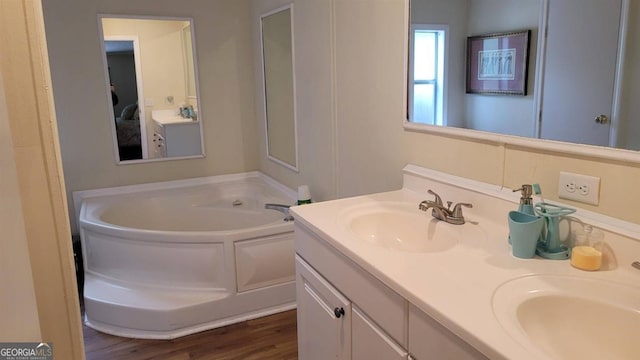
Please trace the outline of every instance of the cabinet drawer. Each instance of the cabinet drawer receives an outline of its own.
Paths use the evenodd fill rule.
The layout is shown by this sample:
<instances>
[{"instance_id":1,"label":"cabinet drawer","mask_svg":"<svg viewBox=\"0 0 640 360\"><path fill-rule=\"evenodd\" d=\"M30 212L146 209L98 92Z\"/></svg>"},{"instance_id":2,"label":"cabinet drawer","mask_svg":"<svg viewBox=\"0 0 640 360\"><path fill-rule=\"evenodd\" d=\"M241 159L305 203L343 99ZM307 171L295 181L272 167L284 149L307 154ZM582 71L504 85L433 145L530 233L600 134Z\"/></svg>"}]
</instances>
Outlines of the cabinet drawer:
<instances>
[{"instance_id":1,"label":"cabinet drawer","mask_svg":"<svg viewBox=\"0 0 640 360\"><path fill-rule=\"evenodd\" d=\"M409 335L408 346L409 352L413 355L416 360L441 359L455 359L484 360L489 359L429 316L413 305L409 305Z\"/></svg>"},{"instance_id":2,"label":"cabinet drawer","mask_svg":"<svg viewBox=\"0 0 640 360\"><path fill-rule=\"evenodd\" d=\"M333 248L323 240L316 237L303 225L299 223L295 226L296 240L296 252L319 273L361 309L372 320L388 333L402 347L407 347L407 310L408 302L402 297L373 276L365 271L352 261Z\"/></svg>"},{"instance_id":3,"label":"cabinet drawer","mask_svg":"<svg viewBox=\"0 0 640 360\"><path fill-rule=\"evenodd\" d=\"M406 351L386 335L384 331L371 321L357 307L352 306L352 360L369 360L374 359L397 360L406 360L408 355Z\"/></svg>"}]
</instances>

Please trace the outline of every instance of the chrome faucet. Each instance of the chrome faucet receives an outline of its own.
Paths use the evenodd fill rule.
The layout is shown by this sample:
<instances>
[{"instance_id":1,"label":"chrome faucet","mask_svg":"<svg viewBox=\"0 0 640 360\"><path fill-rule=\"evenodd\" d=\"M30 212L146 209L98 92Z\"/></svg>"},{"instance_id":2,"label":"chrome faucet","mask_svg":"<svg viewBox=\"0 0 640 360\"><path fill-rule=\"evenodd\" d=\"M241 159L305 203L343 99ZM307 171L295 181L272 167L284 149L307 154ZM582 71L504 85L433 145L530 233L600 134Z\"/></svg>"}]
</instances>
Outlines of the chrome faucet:
<instances>
[{"instance_id":1,"label":"chrome faucet","mask_svg":"<svg viewBox=\"0 0 640 360\"><path fill-rule=\"evenodd\" d=\"M293 221L294 219L293 217L289 212L290 205L268 203L267 203L263 206L267 209L279 211L286 215L284 219L285 222Z\"/></svg>"},{"instance_id":2,"label":"chrome faucet","mask_svg":"<svg viewBox=\"0 0 640 360\"><path fill-rule=\"evenodd\" d=\"M432 216L437 219L451 224L460 225L464 224L465 220L462 211L462 207L473 208L472 204L466 203L457 203L451 211L452 201L447 201L447 207L444 206L440 196L431 190L429 188L428 193L434 195L434 201L428 200L422 201L419 205L419 209L426 212L428 209L432 209Z\"/></svg>"}]
</instances>

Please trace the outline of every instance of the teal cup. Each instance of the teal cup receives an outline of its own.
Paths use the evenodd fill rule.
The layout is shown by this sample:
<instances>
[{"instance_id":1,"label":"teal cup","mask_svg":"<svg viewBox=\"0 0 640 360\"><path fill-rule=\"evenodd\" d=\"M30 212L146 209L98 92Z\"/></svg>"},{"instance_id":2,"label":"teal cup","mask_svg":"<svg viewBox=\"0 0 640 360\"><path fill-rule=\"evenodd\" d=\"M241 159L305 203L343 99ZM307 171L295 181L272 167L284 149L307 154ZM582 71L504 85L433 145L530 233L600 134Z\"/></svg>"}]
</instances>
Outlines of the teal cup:
<instances>
[{"instance_id":1,"label":"teal cup","mask_svg":"<svg viewBox=\"0 0 640 360\"><path fill-rule=\"evenodd\" d=\"M512 248L512 253L515 257L522 258L533 258L535 254L538 241L541 235L544 224L544 218L516 211L510 211L508 217L510 240Z\"/></svg>"}]
</instances>

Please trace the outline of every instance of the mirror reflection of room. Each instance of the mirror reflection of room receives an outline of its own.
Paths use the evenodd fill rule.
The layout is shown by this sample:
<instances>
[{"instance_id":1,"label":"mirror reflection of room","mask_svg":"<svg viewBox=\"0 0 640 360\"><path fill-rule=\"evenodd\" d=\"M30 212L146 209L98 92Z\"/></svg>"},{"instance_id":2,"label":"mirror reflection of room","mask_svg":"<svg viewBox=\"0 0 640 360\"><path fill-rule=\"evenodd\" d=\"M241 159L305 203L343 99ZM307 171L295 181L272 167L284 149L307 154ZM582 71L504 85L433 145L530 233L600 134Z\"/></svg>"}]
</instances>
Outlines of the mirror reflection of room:
<instances>
[{"instance_id":1,"label":"mirror reflection of room","mask_svg":"<svg viewBox=\"0 0 640 360\"><path fill-rule=\"evenodd\" d=\"M267 133L267 153L270 159L297 172L297 144L294 83L293 54L291 15L291 5L283 9L278 9L261 16L262 57L263 67L265 115L265 125Z\"/></svg>"},{"instance_id":2,"label":"mirror reflection of room","mask_svg":"<svg viewBox=\"0 0 640 360\"><path fill-rule=\"evenodd\" d=\"M197 99L197 86L193 52L191 21L187 19L183 20L140 18L124 18L103 16L100 22L103 33L107 82L111 93L109 97L113 110L114 147L119 163L134 161L160 160L167 158L200 157L204 154L202 143L201 124Z\"/></svg>"},{"instance_id":3,"label":"mirror reflection of room","mask_svg":"<svg viewBox=\"0 0 640 360\"><path fill-rule=\"evenodd\" d=\"M118 146L118 150L120 161L142 159L143 155L141 142L140 119L140 114L138 106L138 99L134 47L134 42L126 40L105 40L105 50L108 67L109 79Z\"/></svg>"},{"instance_id":4,"label":"mirror reflection of room","mask_svg":"<svg viewBox=\"0 0 640 360\"><path fill-rule=\"evenodd\" d=\"M410 51L409 92L410 101L408 119L415 123L478 130L492 133L636 150L640 149L640 142L632 135L640 125L634 120L637 106L628 95L634 86L634 79L624 75L636 72L635 39L640 34L634 24L634 13L630 11L628 2L621 0L606 2L595 0L526 0L515 2L507 0L412 0L410 34L412 47ZM515 32L531 29L527 88L526 96L465 93L465 67L468 56L466 49L467 37ZM432 49L428 53L431 59L428 63L424 61L427 46ZM435 37L436 41L427 42L425 34ZM425 63L431 69L425 78ZM547 36L538 29L547 29ZM428 102L424 98L437 99Z\"/></svg>"}]
</instances>

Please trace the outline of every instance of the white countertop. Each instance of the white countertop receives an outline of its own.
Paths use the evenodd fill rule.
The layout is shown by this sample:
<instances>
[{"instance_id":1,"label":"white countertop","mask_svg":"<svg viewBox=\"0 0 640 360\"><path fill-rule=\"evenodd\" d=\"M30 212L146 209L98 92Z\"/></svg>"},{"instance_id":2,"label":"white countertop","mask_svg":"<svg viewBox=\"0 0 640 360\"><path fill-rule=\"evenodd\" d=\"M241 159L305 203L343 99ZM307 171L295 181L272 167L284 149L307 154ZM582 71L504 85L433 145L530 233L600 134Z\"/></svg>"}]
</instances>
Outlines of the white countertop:
<instances>
[{"instance_id":1,"label":"white countertop","mask_svg":"<svg viewBox=\"0 0 640 360\"><path fill-rule=\"evenodd\" d=\"M181 124L188 123L196 123L199 121L195 121L189 118L185 118L180 115L178 109L173 109L169 110L152 110L152 119L161 125Z\"/></svg>"},{"instance_id":2,"label":"white countertop","mask_svg":"<svg viewBox=\"0 0 640 360\"><path fill-rule=\"evenodd\" d=\"M637 285L640 280L640 273L623 266L609 271L586 272L573 268L567 260L521 259L511 256L511 248L508 244L507 211L518 206L501 200L504 204L495 206L489 215L480 216L479 212L486 211L476 197L473 209L464 209L467 224L446 226L475 226L481 229L481 238L464 238L453 248L440 252L425 253L405 252L384 248L360 239L344 224L345 211L352 207L387 202L407 202L415 204L416 211L424 215L427 220L431 219L430 211L425 213L418 210L418 204L423 200L433 198L424 191L420 192L408 189L299 206L290 208L297 222L305 226L412 303L491 359L543 359L548 357L538 349L532 348L532 344L524 344L507 333L493 313L492 298L497 288L509 280L533 274L558 274L583 277ZM439 193L445 201L452 197L449 193L451 185L439 184L434 190Z\"/></svg>"}]
</instances>

